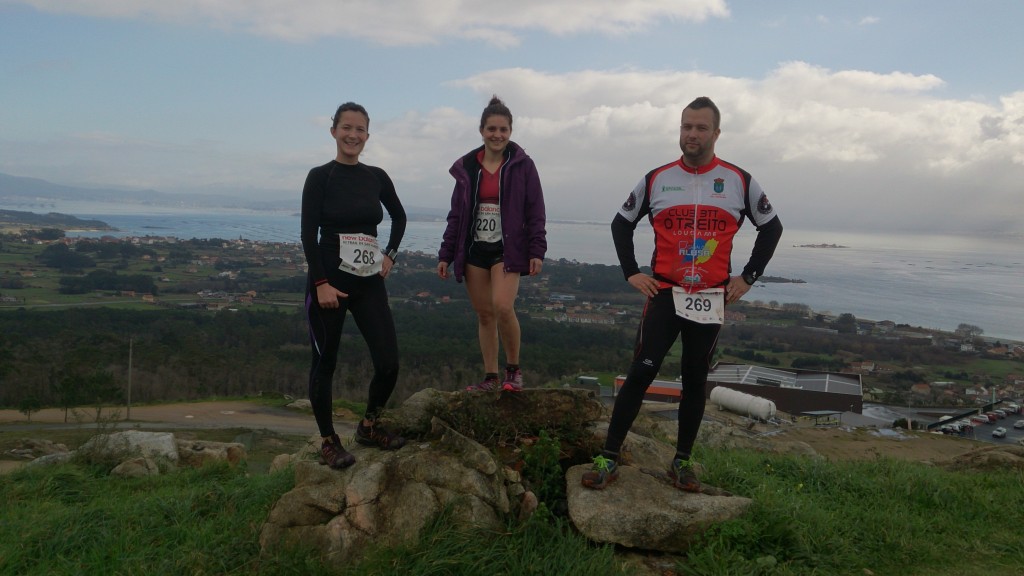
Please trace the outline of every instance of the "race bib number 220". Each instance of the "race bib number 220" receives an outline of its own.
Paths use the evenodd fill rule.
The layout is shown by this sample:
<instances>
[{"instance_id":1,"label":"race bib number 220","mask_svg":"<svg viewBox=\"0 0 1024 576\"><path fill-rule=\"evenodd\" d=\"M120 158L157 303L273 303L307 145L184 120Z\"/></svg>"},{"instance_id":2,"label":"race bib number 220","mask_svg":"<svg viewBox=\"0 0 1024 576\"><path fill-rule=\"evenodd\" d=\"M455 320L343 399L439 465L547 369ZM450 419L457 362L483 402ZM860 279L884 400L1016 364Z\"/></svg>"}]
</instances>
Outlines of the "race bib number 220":
<instances>
[{"instance_id":1,"label":"race bib number 220","mask_svg":"<svg viewBox=\"0 0 1024 576\"><path fill-rule=\"evenodd\" d=\"M493 243L502 240L502 233L500 215L500 207L496 204L479 204L474 224L474 241Z\"/></svg>"}]
</instances>

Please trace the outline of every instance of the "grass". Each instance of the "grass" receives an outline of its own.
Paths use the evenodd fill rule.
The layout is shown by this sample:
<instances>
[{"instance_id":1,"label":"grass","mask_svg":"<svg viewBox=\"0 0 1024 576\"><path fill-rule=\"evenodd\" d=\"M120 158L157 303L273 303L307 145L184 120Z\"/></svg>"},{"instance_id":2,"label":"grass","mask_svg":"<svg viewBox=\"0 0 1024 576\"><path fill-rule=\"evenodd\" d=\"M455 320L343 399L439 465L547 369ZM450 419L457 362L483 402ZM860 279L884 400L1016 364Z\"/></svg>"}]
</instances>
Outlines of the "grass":
<instances>
[{"instance_id":1,"label":"grass","mask_svg":"<svg viewBox=\"0 0 1024 576\"><path fill-rule=\"evenodd\" d=\"M0 531L0 574L250 574L260 570L258 536L260 525L278 496L287 490L292 479L286 474L250 476L224 465L184 471L168 476L137 479L115 479L87 468L73 466L20 470L0 479L0 493L3 497Z\"/></svg>"},{"instance_id":2,"label":"grass","mask_svg":"<svg viewBox=\"0 0 1024 576\"><path fill-rule=\"evenodd\" d=\"M756 503L748 517L722 524L706 534L686 562L685 574L743 575L858 574L944 575L972 574L1019 575L1024 543L1016 533L1024 521L1024 476L1021 471L998 470L956 473L917 463L888 459L865 462L826 462L788 456L770 456L748 452L725 452L701 455L710 472L704 481L753 498Z\"/></svg>"},{"instance_id":3,"label":"grass","mask_svg":"<svg viewBox=\"0 0 1024 576\"><path fill-rule=\"evenodd\" d=\"M236 574L411 575L542 574L569 575L654 574L613 547L591 543L543 506L524 526L510 522L504 531L484 533L453 527L443 514L414 541L397 548L369 549L363 561L342 566L323 566L312 550L286 549L263 555L259 548L259 532L272 505L294 485L290 469L267 474L269 460L276 454L296 452L307 439L242 429L180 430L182 438L246 443L249 459L244 466L211 465L160 477L133 479L110 478L101 464L84 461L52 467L20 468L0 477L0 574ZM1000 469L955 472L915 462L885 458L863 461L830 461L736 450L703 450L699 445L696 457L707 470L703 482L755 500L745 517L710 528L692 547L686 557L655 556L658 576L845 575L885 574L950 576L982 573L994 576L1019 576L1024 544L1017 532L1024 523L1024 470ZM32 436L76 447L97 432L93 428L33 430ZM11 448L15 434L1 434L0 449ZM562 483L560 467L546 466L553 481ZM335 405L361 414L361 404ZM248 399L255 402L280 405L281 399Z\"/></svg>"},{"instance_id":4,"label":"grass","mask_svg":"<svg viewBox=\"0 0 1024 576\"><path fill-rule=\"evenodd\" d=\"M450 576L475 576L486 574L553 576L596 576L628 573L620 568L611 546L595 546L573 530L566 520L553 517L543 507L532 517L520 526L511 525L503 532L484 532L451 527L444 513L427 527L416 542L400 548L371 550L362 562L337 572L342 576L388 576L398 574L405 576L445 575Z\"/></svg>"},{"instance_id":5,"label":"grass","mask_svg":"<svg viewBox=\"0 0 1024 576\"><path fill-rule=\"evenodd\" d=\"M602 575L637 573L637 561L610 547L592 544L544 508L523 526L511 523L501 532L481 532L452 526L442 514L417 539L399 548L368 550L362 562L325 567L310 550L292 549L261 555L257 537L273 503L292 487L291 471L254 474L252 468L217 465L156 477L133 479L107 477L105 469L81 463L49 468L22 469L0 477L0 574L219 574L452 575L501 574ZM974 574L1019 576L1024 547L1018 528L1024 524L1024 472L1012 470L952 472L934 466L882 458L872 461L829 462L788 455L770 455L746 451L698 450L697 458L706 467L705 482L753 499L754 505L745 517L715 526L701 537L686 557L658 557L660 575L768 576L889 574L947 576Z\"/></svg>"}]
</instances>

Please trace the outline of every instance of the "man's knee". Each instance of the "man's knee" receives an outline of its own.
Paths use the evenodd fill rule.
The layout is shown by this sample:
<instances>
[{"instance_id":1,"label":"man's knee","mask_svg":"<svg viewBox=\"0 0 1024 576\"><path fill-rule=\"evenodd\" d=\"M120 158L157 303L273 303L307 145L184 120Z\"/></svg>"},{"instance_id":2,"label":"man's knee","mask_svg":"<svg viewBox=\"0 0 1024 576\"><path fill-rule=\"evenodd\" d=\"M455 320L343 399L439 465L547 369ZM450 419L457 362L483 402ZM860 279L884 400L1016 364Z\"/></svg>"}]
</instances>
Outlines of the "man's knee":
<instances>
[{"instance_id":1,"label":"man's knee","mask_svg":"<svg viewBox=\"0 0 1024 576\"><path fill-rule=\"evenodd\" d=\"M629 376L630 380L635 380L647 384L653 381L657 376L660 369L660 361L657 362L649 358L639 358L632 363Z\"/></svg>"}]
</instances>

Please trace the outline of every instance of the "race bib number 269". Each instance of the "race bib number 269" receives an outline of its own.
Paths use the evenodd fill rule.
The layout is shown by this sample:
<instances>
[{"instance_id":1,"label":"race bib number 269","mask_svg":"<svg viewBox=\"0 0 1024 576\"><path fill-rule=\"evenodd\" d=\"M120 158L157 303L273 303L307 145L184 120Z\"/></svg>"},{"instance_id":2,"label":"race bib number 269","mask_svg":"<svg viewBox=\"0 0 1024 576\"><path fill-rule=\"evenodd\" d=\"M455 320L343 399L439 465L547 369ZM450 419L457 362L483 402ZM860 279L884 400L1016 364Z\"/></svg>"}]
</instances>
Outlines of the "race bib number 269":
<instances>
[{"instance_id":1,"label":"race bib number 269","mask_svg":"<svg viewBox=\"0 0 1024 576\"><path fill-rule=\"evenodd\" d=\"M677 316L696 322L706 324L722 324L724 320L724 288L713 288L693 293L688 293L680 287L673 287L673 299Z\"/></svg>"}]
</instances>

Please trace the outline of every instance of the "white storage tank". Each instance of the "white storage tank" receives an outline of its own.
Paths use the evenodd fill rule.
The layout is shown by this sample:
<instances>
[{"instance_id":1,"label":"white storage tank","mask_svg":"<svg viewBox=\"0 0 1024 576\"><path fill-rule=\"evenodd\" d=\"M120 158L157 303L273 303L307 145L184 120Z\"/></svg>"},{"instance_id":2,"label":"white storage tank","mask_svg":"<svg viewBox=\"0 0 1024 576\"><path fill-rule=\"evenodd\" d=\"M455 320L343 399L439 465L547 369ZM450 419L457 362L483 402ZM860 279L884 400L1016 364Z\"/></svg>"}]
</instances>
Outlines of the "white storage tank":
<instances>
[{"instance_id":1,"label":"white storage tank","mask_svg":"<svg viewBox=\"0 0 1024 576\"><path fill-rule=\"evenodd\" d=\"M770 400L721 386L717 386L711 391L710 400L720 408L745 416L765 421L769 420L775 416L776 412L775 404Z\"/></svg>"}]
</instances>

